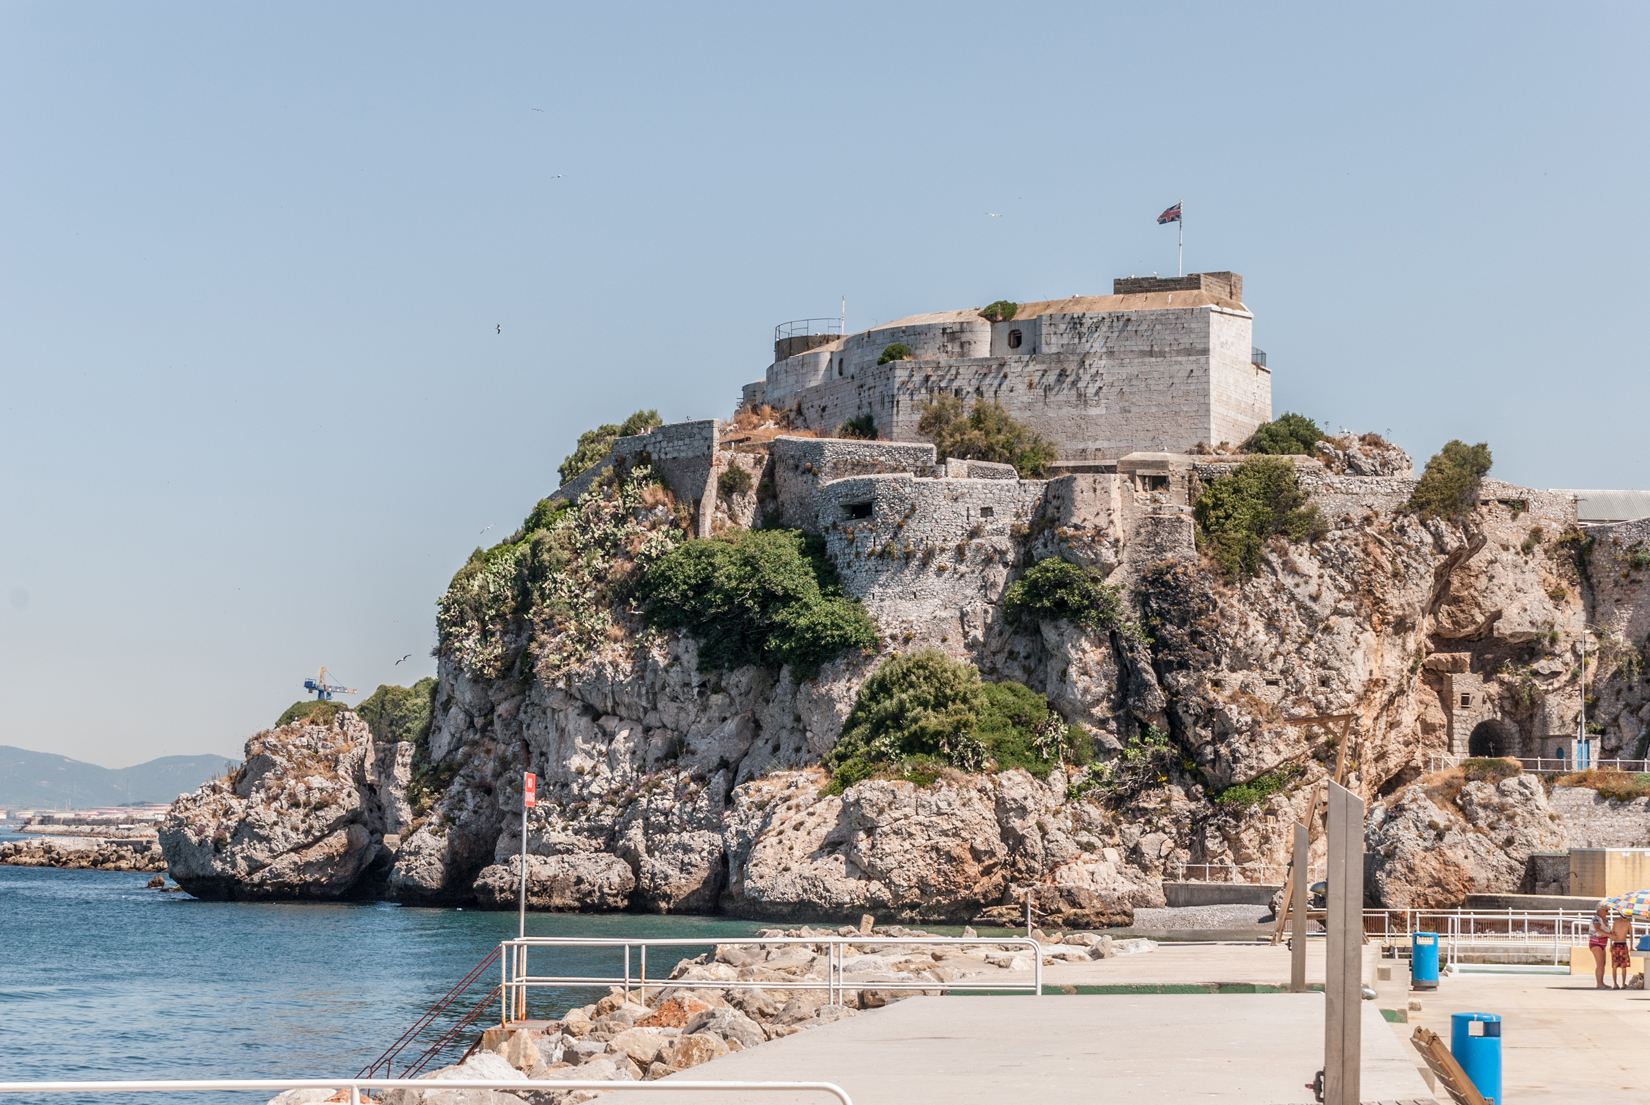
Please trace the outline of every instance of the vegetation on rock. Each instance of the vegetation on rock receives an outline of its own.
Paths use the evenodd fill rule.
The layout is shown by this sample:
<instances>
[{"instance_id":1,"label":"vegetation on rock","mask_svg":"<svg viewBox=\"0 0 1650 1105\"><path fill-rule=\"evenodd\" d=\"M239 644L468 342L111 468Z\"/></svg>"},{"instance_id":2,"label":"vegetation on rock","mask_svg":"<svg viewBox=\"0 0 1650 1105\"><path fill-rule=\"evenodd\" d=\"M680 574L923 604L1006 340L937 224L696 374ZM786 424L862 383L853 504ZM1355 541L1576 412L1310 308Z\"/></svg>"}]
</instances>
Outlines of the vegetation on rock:
<instances>
[{"instance_id":1,"label":"vegetation on rock","mask_svg":"<svg viewBox=\"0 0 1650 1105\"><path fill-rule=\"evenodd\" d=\"M1169 770L1181 759L1167 733L1148 723L1127 740L1118 758L1089 766L1087 772L1072 783L1069 793L1073 799L1089 796L1094 798L1124 801L1144 791L1167 781Z\"/></svg>"},{"instance_id":2,"label":"vegetation on rock","mask_svg":"<svg viewBox=\"0 0 1650 1105\"><path fill-rule=\"evenodd\" d=\"M879 357L877 363L879 365L885 364L895 361L911 359L913 355L912 350L904 343L896 342L886 346Z\"/></svg>"},{"instance_id":3,"label":"vegetation on rock","mask_svg":"<svg viewBox=\"0 0 1650 1105\"><path fill-rule=\"evenodd\" d=\"M1079 756L1086 762L1091 749L1085 731L1067 724L1050 710L1045 697L1016 682L983 683L973 665L952 659L934 648L891 657L862 684L838 741L823 760L832 773L828 793L837 793L854 784L881 774L931 782L941 767L969 770L1022 768L1041 778L1057 763Z\"/></svg>"},{"instance_id":4,"label":"vegetation on rock","mask_svg":"<svg viewBox=\"0 0 1650 1105\"><path fill-rule=\"evenodd\" d=\"M1243 806L1257 806L1273 794L1285 789L1306 770L1304 765L1294 764L1284 766L1262 774L1246 782L1227 787L1216 796L1215 800L1221 804Z\"/></svg>"},{"instance_id":5,"label":"vegetation on rock","mask_svg":"<svg viewBox=\"0 0 1650 1105\"><path fill-rule=\"evenodd\" d=\"M1287 412L1278 418L1257 428L1241 447L1246 452L1270 455L1312 455L1316 442L1327 436L1314 422L1302 415Z\"/></svg>"},{"instance_id":6,"label":"vegetation on rock","mask_svg":"<svg viewBox=\"0 0 1650 1105\"><path fill-rule=\"evenodd\" d=\"M869 411L846 420L839 429L838 436L844 438L866 440L877 440L879 436L874 417Z\"/></svg>"},{"instance_id":7,"label":"vegetation on rock","mask_svg":"<svg viewBox=\"0 0 1650 1105\"><path fill-rule=\"evenodd\" d=\"M1097 571L1081 567L1056 557L1049 557L1035 563L1017 580L1007 588L1004 598L1005 611L1015 617L1067 621L1087 629L1112 628L1119 624L1123 610L1118 590L1105 583Z\"/></svg>"},{"instance_id":8,"label":"vegetation on rock","mask_svg":"<svg viewBox=\"0 0 1650 1105\"><path fill-rule=\"evenodd\" d=\"M482 678L525 677L533 670L544 676L587 658L604 644L643 570L676 544L681 537L674 498L658 481L651 466L643 465L607 473L572 505L541 502L518 531L489 550L477 549L438 602L437 623L441 651L453 657L463 668Z\"/></svg>"},{"instance_id":9,"label":"vegetation on rock","mask_svg":"<svg viewBox=\"0 0 1650 1105\"><path fill-rule=\"evenodd\" d=\"M949 458L982 460L1013 465L1022 479L1045 478L1049 466L1058 456L1056 449L1039 434L1011 417L999 402L979 400L965 412L964 400L951 396L943 396L920 405L918 432L934 441L938 462Z\"/></svg>"},{"instance_id":10,"label":"vegetation on rock","mask_svg":"<svg viewBox=\"0 0 1650 1105\"><path fill-rule=\"evenodd\" d=\"M1228 579L1247 579L1257 575L1265 540L1280 535L1294 541L1317 540L1328 530L1316 506L1308 503L1308 496L1298 485L1293 463L1281 457L1255 456L1241 463L1233 472L1210 483L1195 505L1194 515L1199 528L1199 542L1220 566Z\"/></svg>"},{"instance_id":11,"label":"vegetation on rock","mask_svg":"<svg viewBox=\"0 0 1650 1105\"><path fill-rule=\"evenodd\" d=\"M586 471L608 454L616 438L644 433L663 424L656 410L637 410L621 424L604 424L581 434L572 455L567 456L557 470L564 484Z\"/></svg>"},{"instance_id":12,"label":"vegetation on rock","mask_svg":"<svg viewBox=\"0 0 1650 1105\"><path fill-rule=\"evenodd\" d=\"M276 721L276 728L301 721L316 725L330 725L338 712L352 709L346 703L330 700L303 699L296 702L285 710Z\"/></svg>"},{"instance_id":13,"label":"vegetation on rock","mask_svg":"<svg viewBox=\"0 0 1650 1105\"><path fill-rule=\"evenodd\" d=\"M436 684L435 678L425 677L410 687L395 685L380 685L373 694L363 700L354 708L354 712L367 723L375 740L383 742L419 741L428 736L432 717L432 698Z\"/></svg>"},{"instance_id":14,"label":"vegetation on rock","mask_svg":"<svg viewBox=\"0 0 1650 1105\"><path fill-rule=\"evenodd\" d=\"M992 322L1008 321L1014 318L1019 305L1013 301L999 300L988 305L979 312L980 316L986 320Z\"/></svg>"},{"instance_id":15,"label":"vegetation on rock","mask_svg":"<svg viewBox=\"0 0 1650 1105\"><path fill-rule=\"evenodd\" d=\"M1477 507L1481 481L1491 468L1491 453L1486 442L1468 446L1458 440L1452 440L1429 460L1407 503L1408 509L1424 516L1458 520L1473 512Z\"/></svg>"},{"instance_id":16,"label":"vegetation on rock","mask_svg":"<svg viewBox=\"0 0 1650 1105\"><path fill-rule=\"evenodd\" d=\"M877 636L874 624L858 601L843 594L821 538L797 530L769 529L685 542L655 561L642 577L638 597L644 604L644 620L655 629L682 629L698 639L700 668L723 670L747 664L761 664L775 669L788 663L797 679L812 678L822 665L847 650L876 648Z\"/></svg>"},{"instance_id":17,"label":"vegetation on rock","mask_svg":"<svg viewBox=\"0 0 1650 1105\"><path fill-rule=\"evenodd\" d=\"M717 485L719 497L730 500L733 496L750 492L754 485L754 481L748 470L737 464L731 464L719 474Z\"/></svg>"}]
</instances>

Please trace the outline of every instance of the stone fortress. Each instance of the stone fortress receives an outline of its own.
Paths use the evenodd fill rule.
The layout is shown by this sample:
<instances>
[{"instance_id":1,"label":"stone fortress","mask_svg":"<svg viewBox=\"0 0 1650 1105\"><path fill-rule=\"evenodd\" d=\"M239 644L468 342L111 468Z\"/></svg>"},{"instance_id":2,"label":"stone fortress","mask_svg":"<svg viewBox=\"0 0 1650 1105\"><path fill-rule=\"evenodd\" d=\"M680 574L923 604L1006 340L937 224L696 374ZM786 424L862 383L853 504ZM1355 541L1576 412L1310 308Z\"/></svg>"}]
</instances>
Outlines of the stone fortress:
<instances>
[{"instance_id":1,"label":"stone fortress","mask_svg":"<svg viewBox=\"0 0 1650 1105\"><path fill-rule=\"evenodd\" d=\"M1241 304L1242 277L1222 272L1115 281L1114 295L1021 305L1013 320L989 323L974 309L913 316L862 333L781 336L764 379L743 388L742 408L779 407L810 434L755 440L721 419L676 423L615 442L611 456L558 490L555 497L574 500L614 463L650 462L693 511L692 532L702 537L765 520L823 535L846 591L862 600L887 639L901 648L935 647L958 656L981 648L1013 573L1045 555L1062 555L1125 585L1156 564L1197 559L1191 507L1202 487L1245 458L1208 448L1241 442L1272 417L1270 373L1251 343L1253 315ZM1469 627L1425 661L1427 678L1438 683L1449 753L1575 757L1572 701L1553 693L1541 718L1513 717L1483 688L1498 659L1480 647L1487 634L1515 642L1555 630L1572 640L1585 629L1579 606L1569 606L1539 626L1515 627L1516 610L1495 630ZM1333 527L1347 526L1402 510L1416 484L1407 456L1387 445L1370 451L1346 436L1320 442L1316 457L1293 457L1300 483ZM1020 479L1010 465L956 459L942 463L916 430L922 403L947 393L968 401L993 399L1056 446L1059 458L1046 480ZM1507 550L1533 525L1552 535L1591 521L1577 505L1627 493L1540 491L1486 479L1482 503L1485 524ZM1220 680L1273 703L1329 685L1302 671L1222 672ZM850 418L869 413L880 440L825 437ZM753 491L726 497L717 493L721 474L736 465L750 473ZM885 348L900 341L912 358L877 364Z\"/></svg>"}]
</instances>

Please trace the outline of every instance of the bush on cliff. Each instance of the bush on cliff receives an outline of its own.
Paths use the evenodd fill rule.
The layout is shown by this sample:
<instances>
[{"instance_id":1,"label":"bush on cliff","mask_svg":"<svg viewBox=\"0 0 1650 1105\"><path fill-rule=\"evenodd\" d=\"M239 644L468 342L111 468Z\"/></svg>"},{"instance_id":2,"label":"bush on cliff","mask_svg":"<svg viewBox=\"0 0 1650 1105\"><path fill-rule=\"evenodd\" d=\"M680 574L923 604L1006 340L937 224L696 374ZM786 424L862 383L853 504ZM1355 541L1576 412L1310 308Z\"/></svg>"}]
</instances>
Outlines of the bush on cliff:
<instances>
[{"instance_id":1,"label":"bush on cliff","mask_svg":"<svg viewBox=\"0 0 1650 1105\"><path fill-rule=\"evenodd\" d=\"M276 728L301 721L315 725L326 726L331 725L337 713L351 709L347 704L338 701L306 699L296 702L285 710L277 719Z\"/></svg>"},{"instance_id":2,"label":"bush on cliff","mask_svg":"<svg viewBox=\"0 0 1650 1105\"><path fill-rule=\"evenodd\" d=\"M1458 440L1452 440L1429 460L1406 505L1408 509L1424 516L1458 520L1473 512L1477 507L1481 481L1491 468L1491 453L1486 442L1468 446Z\"/></svg>"},{"instance_id":3,"label":"bush on cliff","mask_svg":"<svg viewBox=\"0 0 1650 1105\"><path fill-rule=\"evenodd\" d=\"M870 440L877 440L879 436L873 414L866 412L846 420L838 430L838 437L851 439Z\"/></svg>"},{"instance_id":4,"label":"bush on cliff","mask_svg":"<svg viewBox=\"0 0 1650 1105\"><path fill-rule=\"evenodd\" d=\"M1004 598L1005 610L1012 616L1023 619L1065 620L1087 629L1111 628L1117 625L1122 615L1122 606L1117 589L1106 584L1097 572L1054 557L1049 557L1037 562L1007 588Z\"/></svg>"},{"instance_id":5,"label":"bush on cliff","mask_svg":"<svg viewBox=\"0 0 1650 1105\"><path fill-rule=\"evenodd\" d=\"M1017 683L982 683L975 668L931 648L890 658L862 684L838 742L823 759L832 774L827 793L837 793L867 778L886 774L928 783L941 766L978 772L994 762L996 770L1019 767L1041 778L1059 761L1076 756L1086 760L1091 748L1081 728L1069 727L1050 710L1044 697Z\"/></svg>"},{"instance_id":6,"label":"bush on cliff","mask_svg":"<svg viewBox=\"0 0 1650 1105\"><path fill-rule=\"evenodd\" d=\"M395 685L380 685L373 694L362 700L353 710L368 724L374 739L382 742L421 741L428 735L432 718L432 698L436 684L435 678L425 677L410 687Z\"/></svg>"},{"instance_id":7,"label":"bush on cliff","mask_svg":"<svg viewBox=\"0 0 1650 1105\"><path fill-rule=\"evenodd\" d=\"M1005 300L999 300L993 302L979 312L980 316L987 321L994 322L1008 321L1014 318L1018 309L1018 304L1014 302Z\"/></svg>"},{"instance_id":8,"label":"bush on cliff","mask_svg":"<svg viewBox=\"0 0 1650 1105\"><path fill-rule=\"evenodd\" d=\"M1194 511L1200 543L1219 564L1228 579L1250 579L1258 573L1263 544L1267 539L1280 535L1294 541L1319 539L1328 529L1316 506L1308 503L1308 495L1299 488L1293 463L1281 457L1257 456L1244 461L1233 472L1212 482L1198 499Z\"/></svg>"},{"instance_id":9,"label":"bush on cliff","mask_svg":"<svg viewBox=\"0 0 1650 1105\"><path fill-rule=\"evenodd\" d=\"M616 437L639 435L661 425L662 421L656 410L637 410L622 424L604 424L580 435L573 453L564 459L558 470L562 485L581 474L608 454Z\"/></svg>"},{"instance_id":10,"label":"bush on cliff","mask_svg":"<svg viewBox=\"0 0 1650 1105\"><path fill-rule=\"evenodd\" d=\"M812 678L822 665L848 650L876 648L876 628L859 602L843 594L821 538L797 530L767 529L682 543L651 565L642 577L637 594L644 607L644 621L655 629L683 629L699 641L699 667L717 671L754 663L776 668L788 663L797 679Z\"/></svg>"},{"instance_id":11,"label":"bush on cliff","mask_svg":"<svg viewBox=\"0 0 1650 1105\"><path fill-rule=\"evenodd\" d=\"M1294 413L1287 412L1277 419L1261 426L1244 442L1242 448L1246 452L1270 455L1312 455L1316 442L1327 436L1312 420Z\"/></svg>"},{"instance_id":12,"label":"bush on cliff","mask_svg":"<svg viewBox=\"0 0 1650 1105\"><path fill-rule=\"evenodd\" d=\"M1010 417L999 401L977 401L965 412L963 400L952 396L942 396L919 406L918 432L934 441L938 462L949 458L982 460L1013 465L1022 479L1045 478L1049 465L1059 456L1054 447L1039 434Z\"/></svg>"},{"instance_id":13,"label":"bush on cliff","mask_svg":"<svg viewBox=\"0 0 1650 1105\"><path fill-rule=\"evenodd\" d=\"M897 342L886 345L878 359L877 364L882 365L895 361L912 359L913 351L904 343Z\"/></svg>"}]
</instances>

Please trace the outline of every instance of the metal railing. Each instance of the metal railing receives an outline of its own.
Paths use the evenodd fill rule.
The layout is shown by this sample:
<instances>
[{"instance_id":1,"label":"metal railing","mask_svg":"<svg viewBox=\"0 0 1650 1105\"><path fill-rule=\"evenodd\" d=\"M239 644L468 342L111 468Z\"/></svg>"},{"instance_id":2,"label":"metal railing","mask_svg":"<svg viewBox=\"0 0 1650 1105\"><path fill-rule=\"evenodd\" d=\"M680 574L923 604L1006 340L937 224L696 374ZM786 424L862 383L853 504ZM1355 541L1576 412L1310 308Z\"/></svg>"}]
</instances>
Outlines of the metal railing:
<instances>
[{"instance_id":1,"label":"metal railing","mask_svg":"<svg viewBox=\"0 0 1650 1105\"><path fill-rule=\"evenodd\" d=\"M1525 771L1536 772L1569 773L1588 769L1617 770L1628 773L1650 773L1650 759L1602 759L1584 760L1578 767L1575 759L1568 757L1494 757L1516 761ZM1454 754L1434 754L1430 757L1431 771L1435 772L1458 766L1467 759L1476 757Z\"/></svg>"},{"instance_id":2,"label":"metal railing","mask_svg":"<svg viewBox=\"0 0 1650 1105\"><path fill-rule=\"evenodd\" d=\"M1267 363L1265 351L1257 347L1252 347L1252 352L1251 356L1253 364L1262 367L1266 367Z\"/></svg>"},{"instance_id":3,"label":"metal railing","mask_svg":"<svg viewBox=\"0 0 1650 1105\"><path fill-rule=\"evenodd\" d=\"M385 1077L393 1075L393 1065L403 1052L414 1045L420 1036L477 983L502 953L502 948L495 948L380 1055L359 1072L357 1078L375 1077L381 1066ZM412 1077L424 1069L433 1059L454 1042L464 1030L476 1022L501 991L495 986L418 1054L402 1071L402 1077Z\"/></svg>"},{"instance_id":4,"label":"metal railing","mask_svg":"<svg viewBox=\"0 0 1650 1105\"><path fill-rule=\"evenodd\" d=\"M1281 885L1287 876L1289 865L1259 863L1225 864L1170 863L1165 868L1166 875L1173 875L1172 881L1184 881L1218 883L1266 885ZM1308 870L1309 882L1320 881L1324 876L1324 866L1317 865Z\"/></svg>"},{"instance_id":5,"label":"metal railing","mask_svg":"<svg viewBox=\"0 0 1650 1105\"><path fill-rule=\"evenodd\" d=\"M778 341L794 337L813 335L840 335L843 331L842 319L838 317L802 319L783 322L775 327L774 340Z\"/></svg>"},{"instance_id":6,"label":"metal railing","mask_svg":"<svg viewBox=\"0 0 1650 1105\"><path fill-rule=\"evenodd\" d=\"M362 1105L362 1090L408 1089L435 1092L462 1090L530 1091L535 1092L586 1090L634 1092L722 1092L733 1091L816 1092L832 1094L843 1105L853 1105L847 1092L834 1083L819 1081L771 1082L747 1081L656 1081L445 1079L352 1079L238 1079L0 1082L0 1093L73 1093L80 1094L130 1092L245 1091L279 1092L292 1089L347 1090L349 1105Z\"/></svg>"},{"instance_id":7,"label":"metal railing","mask_svg":"<svg viewBox=\"0 0 1650 1105\"><path fill-rule=\"evenodd\" d=\"M1435 932L1447 949L1445 961L1455 964L1468 949L1483 953L1522 951L1527 954L1537 948L1551 948L1551 961L1557 966L1566 948L1587 945L1593 911L1577 910L1536 911L1459 909L1455 910L1364 910L1365 934L1389 942L1403 942L1416 932ZM1631 921L1631 942L1650 932L1650 922Z\"/></svg>"},{"instance_id":8,"label":"metal railing","mask_svg":"<svg viewBox=\"0 0 1650 1105\"><path fill-rule=\"evenodd\" d=\"M824 936L745 938L715 942L719 948L783 947L824 948L826 977L794 977L790 979L670 979L673 962L664 976L647 977L648 948L706 947L705 938L631 938L529 937L503 941L500 960L503 1019L526 1019L527 997L532 988L619 987L626 993L651 987L784 990L827 990L829 1003L840 1004L847 990L943 991L953 990L1042 993L1042 957L1040 944L1027 937L849 937ZM847 982L844 965L852 960L846 950L880 947L936 948L967 947L1024 948L1031 958L1033 968L1031 981L990 982L961 979L950 982L923 980L887 980ZM529 952L577 947L623 949L623 975L532 975L529 965Z\"/></svg>"}]
</instances>

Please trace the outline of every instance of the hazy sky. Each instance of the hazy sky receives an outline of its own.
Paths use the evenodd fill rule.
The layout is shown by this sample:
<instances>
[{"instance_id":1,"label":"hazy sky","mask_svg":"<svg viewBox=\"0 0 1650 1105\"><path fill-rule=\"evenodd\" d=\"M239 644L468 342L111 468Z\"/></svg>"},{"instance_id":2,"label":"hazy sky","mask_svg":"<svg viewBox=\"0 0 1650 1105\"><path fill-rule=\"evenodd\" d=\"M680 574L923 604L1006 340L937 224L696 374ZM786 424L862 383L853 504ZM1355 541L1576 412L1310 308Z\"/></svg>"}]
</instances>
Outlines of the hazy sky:
<instances>
[{"instance_id":1,"label":"hazy sky","mask_svg":"<svg viewBox=\"0 0 1650 1105\"><path fill-rule=\"evenodd\" d=\"M1650 487L1646 408L1646 9L1645 5L664 5L4 3L0 20L0 742L121 766L169 753L238 753L246 735L271 723L321 662L363 691L433 673L433 603L472 548L507 534L557 482L555 470L579 430L652 406L670 420L728 415L743 383L763 375L775 322L848 310L850 328L930 310L1108 292L1113 276L1175 271L1174 229L1153 223L1164 206L1185 201L1188 270L1238 270L1273 372L1274 408L1390 435L1422 460L1450 437L1491 443L1497 476L1541 487Z\"/></svg>"}]
</instances>

